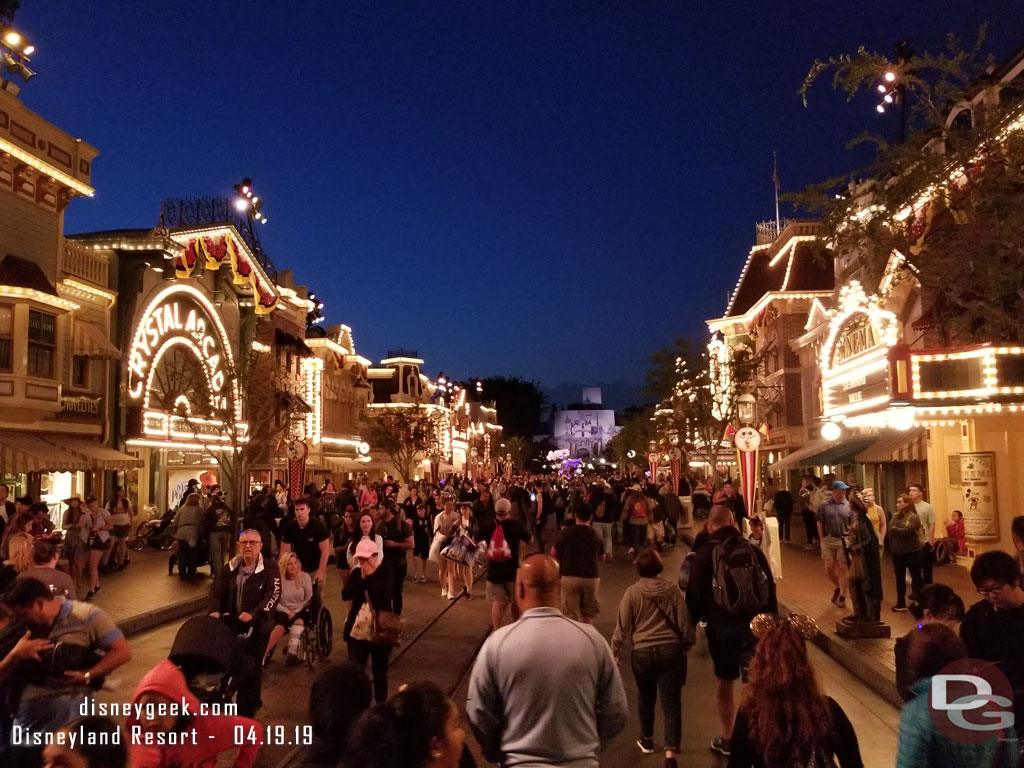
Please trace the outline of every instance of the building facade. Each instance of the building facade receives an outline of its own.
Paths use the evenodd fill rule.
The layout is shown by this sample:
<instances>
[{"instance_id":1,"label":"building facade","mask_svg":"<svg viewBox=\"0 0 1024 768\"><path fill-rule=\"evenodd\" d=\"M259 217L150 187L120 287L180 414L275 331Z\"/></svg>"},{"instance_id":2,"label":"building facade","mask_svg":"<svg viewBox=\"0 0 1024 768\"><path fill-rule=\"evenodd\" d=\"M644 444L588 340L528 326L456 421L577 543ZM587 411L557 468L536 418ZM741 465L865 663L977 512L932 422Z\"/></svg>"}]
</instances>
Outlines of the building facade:
<instances>
[{"instance_id":1,"label":"building facade","mask_svg":"<svg viewBox=\"0 0 1024 768\"><path fill-rule=\"evenodd\" d=\"M26 494L49 503L54 520L59 520L66 497L94 493L101 499L139 463L135 458L112 449L118 428L112 417L111 383L122 352L110 338L118 297L109 288L110 265L105 258L80 250L64 240L64 210L74 197L92 197L91 172L97 150L34 114L6 87L0 91L0 481L8 485L13 496Z\"/></svg>"}]
</instances>

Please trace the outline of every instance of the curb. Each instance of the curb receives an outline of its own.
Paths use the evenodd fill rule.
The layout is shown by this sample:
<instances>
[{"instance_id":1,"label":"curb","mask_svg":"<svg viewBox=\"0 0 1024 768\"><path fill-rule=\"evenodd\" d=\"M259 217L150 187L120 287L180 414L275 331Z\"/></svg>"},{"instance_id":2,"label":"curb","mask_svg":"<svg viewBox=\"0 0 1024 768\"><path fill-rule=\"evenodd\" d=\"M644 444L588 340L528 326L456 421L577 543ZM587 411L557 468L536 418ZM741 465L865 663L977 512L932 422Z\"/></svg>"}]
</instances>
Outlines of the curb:
<instances>
[{"instance_id":1,"label":"curb","mask_svg":"<svg viewBox=\"0 0 1024 768\"><path fill-rule=\"evenodd\" d=\"M898 709L902 708L904 702L899 695L893 673L882 665L864 656L853 642L839 637L832 632L821 629L813 641L826 654L884 699ZM795 613L781 596L777 598L781 615L789 615ZM687 533L679 533L679 537L692 548L694 537Z\"/></svg>"},{"instance_id":2,"label":"curb","mask_svg":"<svg viewBox=\"0 0 1024 768\"><path fill-rule=\"evenodd\" d=\"M208 601L208 597L204 595L179 602L170 604L155 610L127 617L115 622L126 637L142 634L172 621L190 616L204 610Z\"/></svg>"}]
</instances>

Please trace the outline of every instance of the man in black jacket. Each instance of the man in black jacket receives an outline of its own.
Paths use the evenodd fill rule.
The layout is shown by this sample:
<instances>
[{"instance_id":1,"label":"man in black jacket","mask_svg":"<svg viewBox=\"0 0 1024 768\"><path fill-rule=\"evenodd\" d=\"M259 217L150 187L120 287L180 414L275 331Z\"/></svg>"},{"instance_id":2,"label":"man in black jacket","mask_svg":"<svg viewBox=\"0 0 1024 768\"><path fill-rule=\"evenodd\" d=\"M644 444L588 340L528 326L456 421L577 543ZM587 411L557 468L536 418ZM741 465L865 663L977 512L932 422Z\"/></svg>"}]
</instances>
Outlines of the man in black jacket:
<instances>
[{"instance_id":1,"label":"man in black jacket","mask_svg":"<svg viewBox=\"0 0 1024 768\"><path fill-rule=\"evenodd\" d=\"M264 560L260 552L263 543L260 531L251 528L243 530L239 540L240 555L232 559L225 568L221 578L212 585L208 603L211 616L223 619L240 635L251 631L243 647L239 673L237 702L239 714L245 717L254 717L261 704L262 664L273 625L273 612L281 593L281 579L277 563L272 560Z\"/></svg>"},{"instance_id":2,"label":"man in black jacket","mask_svg":"<svg viewBox=\"0 0 1024 768\"><path fill-rule=\"evenodd\" d=\"M759 613L776 613L778 609L775 586L768 560L762 551L755 547L750 547L767 577L767 599L757 610L734 613L716 602L714 592L715 551L730 539L742 539L732 510L722 504L711 508L707 524L708 543L694 553L687 593L687 604L693 623L705 620L709 652L712 658L715 675L718 680L717 704L724 735L713 740L711 749L728 756L735 713L733 689L736 679L746 676L746 668L753 655L756 640L750 628L751 619Z\"/></svg>"}]
</instances>

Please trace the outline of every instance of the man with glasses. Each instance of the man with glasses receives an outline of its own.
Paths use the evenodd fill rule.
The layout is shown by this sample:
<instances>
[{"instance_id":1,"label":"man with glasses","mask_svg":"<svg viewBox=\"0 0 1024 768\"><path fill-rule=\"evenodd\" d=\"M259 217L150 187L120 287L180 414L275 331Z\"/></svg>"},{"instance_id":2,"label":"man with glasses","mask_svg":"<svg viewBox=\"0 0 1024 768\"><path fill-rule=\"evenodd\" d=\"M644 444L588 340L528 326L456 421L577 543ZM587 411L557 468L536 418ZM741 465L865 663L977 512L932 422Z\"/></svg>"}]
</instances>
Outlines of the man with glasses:
<instances>
[{"instance_id":1,"label":"man with glasses","mask_svg":"<svg viewBox=\"0 0 1024 768\"><path fill-rule=\"evenodd\" d=\"M1015 559L1003 551L989 551L978 556L971 569L971 579L983 599L970 608L961 625L960 632L971 657L995 663L1006 676L1013 687L1015 720L1018 731L1024 724L1024 654L1021 650L1024 646L1024 591Z\"/></svg>"},{"instance_id":2,"label":"man with glasses","mask_svg":"<svg viewBox=\"0 0 1024 768\"><path fill-rule=\"evenodd\" d=\"M239 714L245 717L254 717L261 704L262 662L273 625L273 612L281 593L281 579L277 563L272 560L264 560L261 553L263 542L259 530L249 528L243 531L239 540L239 555L230 560L221 577L212 585L209 601L210 615L227 621L238 634L247 636L243 646L239 672L237 701Z\"/></svg>"}]
</instances>

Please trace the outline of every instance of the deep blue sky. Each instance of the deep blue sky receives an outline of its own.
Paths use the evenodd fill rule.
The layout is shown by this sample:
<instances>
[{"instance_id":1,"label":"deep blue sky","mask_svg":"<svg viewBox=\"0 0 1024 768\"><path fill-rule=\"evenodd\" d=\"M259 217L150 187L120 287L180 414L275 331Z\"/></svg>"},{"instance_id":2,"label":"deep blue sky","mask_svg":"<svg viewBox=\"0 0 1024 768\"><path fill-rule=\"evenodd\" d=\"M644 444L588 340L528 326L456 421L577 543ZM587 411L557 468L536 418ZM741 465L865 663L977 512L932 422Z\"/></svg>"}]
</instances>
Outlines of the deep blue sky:
<instances>
[{"instance_id":1,"label":"deep blue sky","mask_svg":"<svg viewBox=\"0 0 1024 768\"><path fill-rule=\"evenodd\" d=\"M344 2L200 2L23 0L16 24L38 47L31 65L40 73L22 92L27 105L101 150L94 167L95 199L74 201L67 216L67 232L155 225L163 197L226 193L244 175L250 176L267 205L263 242L279 268L290 268L325 300L329 321L352 325L359 353L375 359L397 346L420 350L431 373L520 375L551 386L561 381L642 380L649 355L677 335L702 335L704 319L720 314L752 242L754 222L773 218L771 152L777 149L783 192L844 171L851 165L844 142L862 130L886 124L869 99L848 104L822 82L806 110L795 93L813 59L865 46L889 52L894 41L909 36L917 50L939 47L947 30L972 38L980 21L993 21L992 48L1004 55L1024 41L1018 0L694 3L662 0L459 0Z\"/></svg>"}]
</instances>

